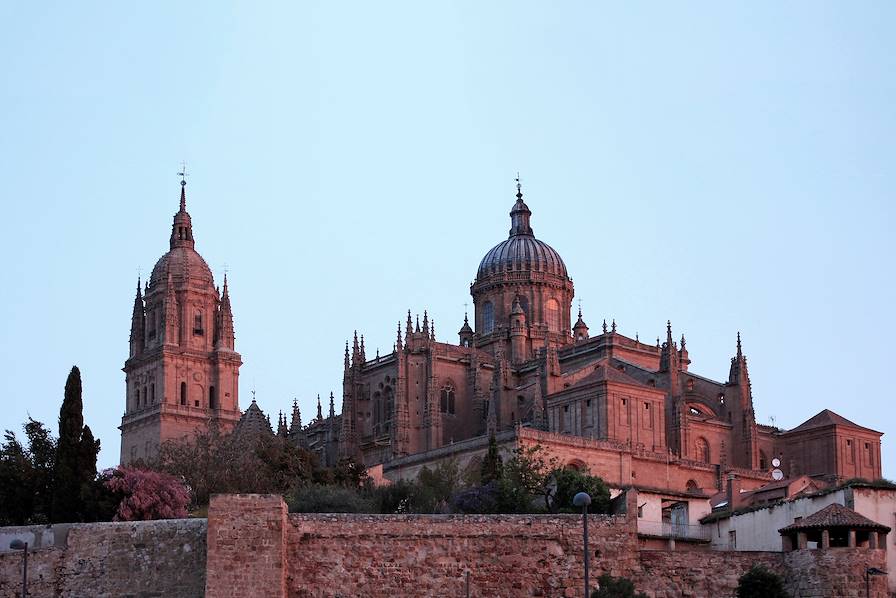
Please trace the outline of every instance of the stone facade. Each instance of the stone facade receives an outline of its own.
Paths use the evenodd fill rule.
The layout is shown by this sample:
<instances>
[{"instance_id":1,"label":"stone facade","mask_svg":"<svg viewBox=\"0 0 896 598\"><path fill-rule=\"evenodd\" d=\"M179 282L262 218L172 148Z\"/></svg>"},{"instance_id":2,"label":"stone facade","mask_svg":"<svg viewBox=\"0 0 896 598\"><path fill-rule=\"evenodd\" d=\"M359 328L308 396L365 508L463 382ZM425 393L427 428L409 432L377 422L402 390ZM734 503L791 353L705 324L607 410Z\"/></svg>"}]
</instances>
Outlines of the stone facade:
<instances>
[{"instance_id":1,"label":"stone facade","mask_svg":"<svg viewBox=\"0 0 896 598\"><path fill-rule=\"evenodd\" d=\"M631 460L642 454L669 455L666 462L685 469L671 476L677 490L689 482L710 494L721 489L727 471L743 477L748 489L769 481L775 457L785 478L805 474L828 482L857 476L880 478L880 434L825 410L790 432L756 423L747 361L739 333L727 380L715 381L694 373L684 335L676 342L670 322L654 345L618 333L616 323L603 323L601 334L591 335L579 309L578 320L571 325L573 283L558 252L534 236L530 211L518 186L509 236L485 254L470 290L475 304L474 330L466 316L455 343L436 341L435 325L424 310L422 321L408 313L404 328L399 324L393 353L368 360L362 337L345 346L342 407L338 434L330 435L341 457L351 457L371 466L402 459L522 425L555 434L609 443L608 450L593 444L591 457L581 459L598 475L617 479L617 447L625 447ZM689 476L703 464L712 474ZM620 479L621 485L641 481Z\"/></svg>"},{"instance_id":2,"label":"stone facade","mask_svg":"<svg viewBox=\"0 0 896 598\"><path fill-rule=\"evenodd\" d=\"M186 209L185 185L181 186L180 210L175 214L170 237L170 250L158 260L144 289L138 283L132 316L129 357L123 369L126 375L125 411L121 425L121 464L140 459L150 459L157 454L159 445L167 440L191 437L194 432L215 424L222 432L230 432L240 418L238 377L242 357L234 350L235 334L226 274L222 293L214 284L213 276L206 262L195 250L191 218Z\"/></svg>"}]
</instances>

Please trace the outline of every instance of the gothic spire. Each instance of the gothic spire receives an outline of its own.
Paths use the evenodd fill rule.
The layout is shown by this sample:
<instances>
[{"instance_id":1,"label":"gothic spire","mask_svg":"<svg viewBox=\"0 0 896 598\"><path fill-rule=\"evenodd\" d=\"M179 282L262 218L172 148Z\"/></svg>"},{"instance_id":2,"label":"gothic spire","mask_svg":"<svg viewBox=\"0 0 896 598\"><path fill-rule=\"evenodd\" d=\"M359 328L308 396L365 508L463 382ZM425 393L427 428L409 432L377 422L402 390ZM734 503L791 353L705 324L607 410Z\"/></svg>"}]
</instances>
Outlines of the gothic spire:
<instances>
[{"instance_id":1,"label":"gothic spire","mask_svg":"<svg viewBox=\"0 0 896 598\"><path fill-rule=\"evenodd\" d=\"M318 421L323 419L321 402L319 392L317 395L317 419Z\"/></svg>"},{"instance_id":2,"label":"gothic spire","mask_svg":"<svg viewBox=\"0 0 896 598\"><path fill-rule=\"evenodd\" d=\"M132 316L132 322L130 336L130 356L133 357L142 353L145 341L145 313L144 304L141 291L141 282L138 275L135 298Z\"/></svg>"},{"instance_id":3,"label":"gothic spire","mask_svg":"<svg viewBox=\"0 0 896 598\"><path fill-rule=\"evenodd\" d=\"M361 364L366 363L366 354L365 349L364 338L363 333L360 338L360 354Z\"/></svg>"},{"instance_id":4,"label":"gothic spire","mask_svg":"<svg viewBox=\"0 0 896 598\"><path fill-rule=\"evenodd\" d=\"M612 333L616 333L616 325L615 318L612 319L611 327L611 331Z\"/></svg>"},{"instance_id":5,"label":"gothic spire","mask_svg":"<svg viewBox=\"0 0 896 598\"><path fill-rule=\"evenodd\" d=\"M335 415L335 411L334 394L332 390L330 393L329 400L330 398L329 405L329 417L334 419Z\"/></svg>"},{"instance_id":6,"label":"gothic spire","mask_svg":"<svg viewBox=\"0 0 896 598\"><path fill-rule=\"evenodd\" d=\"M742 351L741 336L739 331L737 332L736 353L736 357L739 359L743 357Z\"/></svg>"},{"instance_id":7,"label":"gothic spire","mask_svg":"<svg viewBox=\"0 0 896 598\"><path fill-rule=\"evenodd\" d=\"M411 311L412 310L408 309L407 321L406 326L406 334L409 336L413 331L413 324L411 315Z\"/></svg>"},{"instance_id":8,"label":"gothic spire","mask_svg":"<svg viewBox=\"0 0 896 598\"><path fill-rule=\"evenodd\" d=\"M227 274L225 271L223 287L218 316L216 335L216 343L217 347L233 350L235 346L235 339L233 323L233 317L229 293Z\"/></svg>"},{"instance_id":9,"label":"gothic spire","mask_svg":"<svg viewBox=\"0 0 896 598\"><path fill-rule=\"evenodd\" d=\"M344 365L344 369L347 371L350 367L349 344L348 340L346 340L345 346Z\"/></svg>"},{"instance_id":10,"label":"gothic spire","mask_svg":"<svg viewBox=\"0 0 896 598\"><path fill-rule=\"evenodd\" d=\"M301 423L301 416L297 401L294 397L294 400L292 410L292 415L290 425L290 434L294 435L301 431L302 424Z\"/></svg>"},{"instance_id":11,"label":"gothic spire","mask_svg":"<svg viewBox=\"0 0 896 598\"><path fill-rule=\"evenodd\" d=\"M399 320L397 328L397 340L395 346L396 351L400 351L402 348L402 340L401 325L401 321Z\"/></svg>"},{"instance_id":12,"label":"gothic spire","mask_svg":"<svg viewBox=\"0 0 896 598\"><path fill-rule=\"evenodd\" d=\"M432 319L430 329L430 340L434 341L436 340L435 329L435 324L434 319Z\"/></svg>"},{"instance_id":13,"label":"gothic spire","mask_svg":"<svg viewBox=\"0 0 896 598\"><path fill-rule=\"evenodd\" d=\"M608 332L608 328L607 323L605 318L602 323L602 330L605 335Z\"/></svg>"},{"instance_id":14,"label":"gothic spire","mask_svg":"<svg viewBox=\"0 0 896 598\"><path fill-rule=\"evenodd\" d=\"M428 314L427 310L424 310L423 326L422 331L424 335L424 336L428 337L429 335L429 325Z\"/></svg>"}]
</instances>

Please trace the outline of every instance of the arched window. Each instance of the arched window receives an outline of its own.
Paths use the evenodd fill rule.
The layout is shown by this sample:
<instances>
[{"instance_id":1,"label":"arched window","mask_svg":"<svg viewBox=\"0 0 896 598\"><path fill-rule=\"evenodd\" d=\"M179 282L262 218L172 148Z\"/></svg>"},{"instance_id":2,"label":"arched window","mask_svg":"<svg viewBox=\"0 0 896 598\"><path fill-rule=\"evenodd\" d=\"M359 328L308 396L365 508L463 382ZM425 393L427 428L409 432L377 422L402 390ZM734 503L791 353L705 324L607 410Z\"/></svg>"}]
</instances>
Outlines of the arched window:
<instances>
[{"instance_id":1,"label":"arched window","mask_svg":"<svg viewBox=\"0 0 896 598\"><path fill-rule=\"evenodd\" d=\"M494 306L489 300L483 304L483 315L482 319L483 327L483 334L491 334L494 330Z\"/></svg>"},{"instance_id":2,"label":"arched window","mask_svg":"<svg viewBox=\"0 0 896 598\"><path fill-rule=\"evenodd\" d=\"M382 421L382 402L381 393L377 390L373 395L373 419L374 427L376 428L375 433L378 433L378 428Z\"/></svg>"},{"instance_id":3,"label":"arched window","mask_svg":"<svg viewBox=\"0 0 896 598\"><path fill-rule=\"evenodd\" d=\"M440 410L442 413L453 414L455 413L455 393L453 385L451 383L447 383L442 387L440 395Z\"/></svg>"},{"instance_id":4,"label":"arched window","mask_svg":"<svg viewBox=\"0 0 896 598\"><path fill-rule=\"evenodd\" d=\"M156 402L155 389L155 384L151 382L150 388L150 392L151 402L154 404Z\"/></svg>"},{"instance_id":5,"label":"arched window","mask_svg":"<svg viewBox=\"0 0 896 598\"><path fill-rule=\"evenodd\" d=\"M695 457L697 461L708 463L710 462L710 450L708 441L702 437L698 437L695 443Z\"/></svg>"},{"instance_id":6,"label":"arched window","mask_svg":"<svg viewBox=\"0 0 896 598\"><path fill-rule=\"evenodd\" d=\"M139 388L135 388L134 395L134 408L137 409L140 407L140 401Z\"/></svg>"},{"instance_id":7,"label":"arched window","mask_svg":"<svg viewBox=\"0 0 896 598\"><path fill-rule=\"evenodd\" d=\"M699 492L699 488L697 483L694 479L689 479L686 484L686 492L690 494L695 494Z\"/></svg>"},{"instance_id":8,"label":"arched window","mask_svg":"<svg viewBox=\"0 0 896 598\"><path fill-rule=\"evenodd\" d=\"M187 386L186 382L182 382L180 386L180 404L184 407L187 403Z\"/></svg>"},{"instance_id":9,"label":"arched window","mask_svg":"<svg viewBox=\"0 0 896 598\"><path fill-rule=\"evenodd\" d=\"M558 332L560 329L560 310L558 302L554 299L550 299L545 302L545 319L549 331L554 332Z\"/></svg>"},{"instance_id":10,"label":"arched window","mask_svg":"<svg viewBox=\"0 0 896 598\"><path fill-rule=\"evenodd\" d=\"M203 326L203 315L201 310L196 310L194 317L194 324L193 333L196 335L203 335L204 331Z\"/></svg>"},{"instance_id":11,"label":"arched window","mask_svg":"<svg viewBox=\"0 0 896 598\"><path fill-rule=\"evenodd\" d=\"M214 386L210 386L209 389L209 405L208 405L210 409L217 409L216 390Z\"/></svg>"}]
</instances>

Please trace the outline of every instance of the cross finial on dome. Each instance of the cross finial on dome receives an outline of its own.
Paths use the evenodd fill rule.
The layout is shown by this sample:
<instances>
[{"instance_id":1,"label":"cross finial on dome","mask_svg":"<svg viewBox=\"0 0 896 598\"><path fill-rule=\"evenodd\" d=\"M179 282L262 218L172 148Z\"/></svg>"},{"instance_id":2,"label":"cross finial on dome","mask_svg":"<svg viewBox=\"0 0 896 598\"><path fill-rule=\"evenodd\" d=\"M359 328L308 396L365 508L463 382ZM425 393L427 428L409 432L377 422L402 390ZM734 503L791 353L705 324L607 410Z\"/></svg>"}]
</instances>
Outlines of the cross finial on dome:
<instances>
[{"instance_id":1,"label":"cross finial on dome","mask_svg":"<svg viewBox=\"0 0 896 598\"><path fill-rule=\"evenodd\" d=\"M188 175L185 161L182 161L181 171L176 174L182 178L180 183L182 188L181 194L180 205L180 211L186 211L185 204L185 189L186 183L185 179Z\"/></svg>"},{"instance_id":2,"label":"cross finial on dome","mask_svg":"<svg viewBox=\"0 0 896 598\"><path fill-rule=\"evenodd\" d=\"M523 195L521 191L521 188L520 175L518 170L517 175L515 180L516 182L517 192L516 197L520 200L522 200Z\"/></svg>"}]
</instances>

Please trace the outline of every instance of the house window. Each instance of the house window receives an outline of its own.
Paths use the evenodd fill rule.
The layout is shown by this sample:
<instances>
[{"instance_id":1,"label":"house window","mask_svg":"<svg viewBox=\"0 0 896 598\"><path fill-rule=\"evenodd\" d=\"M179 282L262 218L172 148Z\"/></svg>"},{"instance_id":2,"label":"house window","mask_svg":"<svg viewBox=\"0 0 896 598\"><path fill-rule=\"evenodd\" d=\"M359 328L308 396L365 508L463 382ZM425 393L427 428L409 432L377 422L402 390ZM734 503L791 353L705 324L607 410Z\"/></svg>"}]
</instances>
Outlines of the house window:
<instances>
[{"instance_id":1,"label":"house window","mask_svg":"<svg viewBox=\"0 0 896 598\"><path fill-rule=\"evenodd\" d=\"M850 465L855 463L855 458L854 449L853 445L852 440L847 439L846 442L847 461Z\"/></svg>"}]
</instances>

